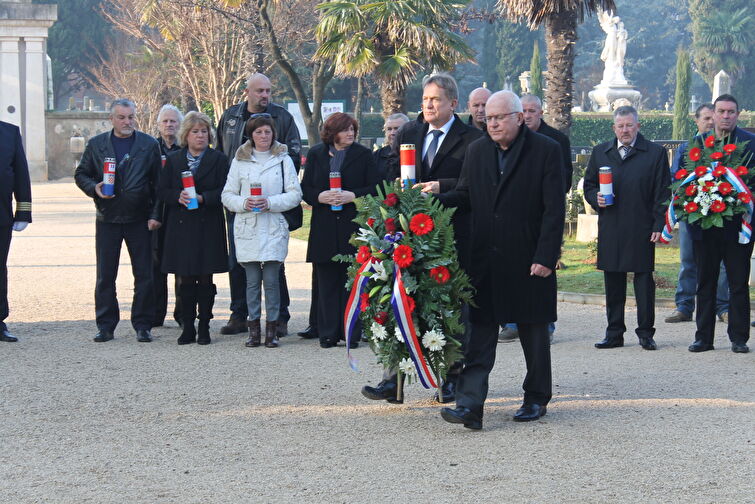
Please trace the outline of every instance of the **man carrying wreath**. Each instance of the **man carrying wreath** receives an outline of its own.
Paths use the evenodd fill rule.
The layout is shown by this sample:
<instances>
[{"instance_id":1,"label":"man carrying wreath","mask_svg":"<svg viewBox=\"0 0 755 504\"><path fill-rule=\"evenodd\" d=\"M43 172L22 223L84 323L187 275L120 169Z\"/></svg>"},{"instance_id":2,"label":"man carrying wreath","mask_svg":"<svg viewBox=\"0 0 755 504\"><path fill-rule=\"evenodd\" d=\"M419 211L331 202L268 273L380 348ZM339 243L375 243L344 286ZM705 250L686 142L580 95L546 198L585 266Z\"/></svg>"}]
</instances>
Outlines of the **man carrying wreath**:
<instances>
[{"instance_id":1,"label":"man carrying wreath","mask_svg":"<svg viewBox=\"0 0 755 504\"><path fill-rule=\"evenodd\" d=\"M750 299L749 292L750 260L753 250L752 238L746 243L740 243L739 234L742 224L740 217L723 221L723 227L711 227L705 230L693 223L689 228L692 239L698 274L697 304L695 341L688 348L690 352L702 352L714 349L713 342L714 338L716 294L720 264L723 259L727 274L730 295L728 325L728 332L732 351L736 353L748 353ZM755 164L755 135L740 129L737 125L739 114L738 103L733 95L725 94L718 97L714 102L714 142L722 141L726 146L743 142L749 142L744 148L744 158L746 167L751 169ZM751 177L749 185L752 191L753 183ZM711 139L711 134L705 140Z\"/></svg>"}]
</instances>

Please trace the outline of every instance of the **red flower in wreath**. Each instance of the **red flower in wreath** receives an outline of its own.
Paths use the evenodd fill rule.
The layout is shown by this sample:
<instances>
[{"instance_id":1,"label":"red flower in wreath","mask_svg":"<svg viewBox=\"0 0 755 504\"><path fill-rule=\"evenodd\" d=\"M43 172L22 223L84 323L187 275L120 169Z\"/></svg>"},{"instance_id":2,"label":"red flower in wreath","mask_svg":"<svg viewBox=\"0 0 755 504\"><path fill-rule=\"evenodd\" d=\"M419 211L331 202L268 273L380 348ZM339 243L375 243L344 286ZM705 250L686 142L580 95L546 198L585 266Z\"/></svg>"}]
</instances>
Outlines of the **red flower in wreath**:
<instances>
[{"instance_id":1,"label":"red flower in wreath","mask_svg":"<svg viewBox=\"0 0 755 504\"><path fill-rule=\"evenodd\" d=\"M708 170L708 168L704 166L698 166L695 170L695 174L698 178L703 176L707 174Z\"/></svg>"},{"instance_id":2,"label":"red flower in wreath","mask_svg":"<svg viewBox=\"0 0 755 504\"><path fill-rule=\"evenodd\" d=\"M705 140L705 147L710 148L712 148L715 144L715 136L713 135L709 135Z\"/></svg>"},{"instance_id":3,"label":"red flower in wreath","mask_svg":"<svg viewBox=\"0 0 755 504\"><path fill-rule=\"evenodd\" d=\"M736 144L727 144L723 146L723 151L728 155L732 154L736 149L737 148Z\"/></svg>"},{"instance_id":4,"label":"red flower in wreath","mask_svg":"<svg viewBox=\"0 0 755 504\"><path fill-rule=\"evenodd\" d=\"M726 208L726 204L722 201L715 201L710 205L710 210L715 213L719 213L724 211Z\"/></svg>"},{"instance_id":5,"label":"red flower in wreath","mask_svg":"<svg viewBox=\"0 0 755 504\"><path fill-rule=\"evenodd\" d=\"M726 182L721 182L718 187L719 193L725 196L729 194L733 191L733 187L730 183Z\"/></svg>"},{"instance_id":6,"label":"red flower in wreath","mask_svg":"<svg viewBox=\"0 0 755 504\"><path fill-rule=\"evenodd\" d=\"M684 211L689 214L696 212L699 208L698 204L694 202L688 202L688 203L684 205Z\"/></svg>"},{"instance_id":7,"label":"red flower in wreath","mask_svg":"<svg viewBox=\"0 0 755 504\"><path fill-rule=\"evenodd\" d=\"M416 305L414 299L410 296L406 295L409 312L410 314L414 312Z\"/></svg>"},{"instance_id":8,"label":"red flower in wreath","mask_svg":"<svg viewBox=\"0 0 755 504\"><path fill-rule=\"evenodd\" d=\"M683 169L679 169L675 174L675 179L677 180L681 180L685 178L688 174L687 170Z\"/></svg>"},{"instance_id":9,"label":"red flower in wreath","mask_svg":"<svg viewBox=\"0 0 755 504\"><path fill-rule=\"evenodd\" d=\"M413 261L413 256L411 247L407 245L399 245L395 250L393 254L393 259L398 267L405 268L411 265Z\"/></svg>"},{"instance_id":10,"label":"red flower in wreath","mask_svg":"<svg viewBox=\"0 0 755 504\"><path fill-rule=\"evenodd\" d=\"M388 313L384 311L379 311L373 318L378 324L383 325L384 325L387 320L388 316Z\"/></svg>"},{"instance_id":11,"label":"red flower in wreath","mask_svg":"<svg viewBox=\"0 0 755 504\"><path fill-rule=\"evenodd\" d=\"M369 294L365 292L360 295L360 310L363 312L367 311L369 307Z\"/></svg>"},{"instance_id":12,"label":"red flower in wreath","mask_svg":"<svg viewBox=\"0 0 755 504\"><path fill-rule=\"evenodd\" d=\"M724 156L725 155L721 152L717 152L719 151L709 154L711 155L709 156L712 160L717 161L723 158Z\"/></svg>"},{"instance_id":13,"label":"red flower in wreath","mask_svg":"<svg viewBox=\"0 0 755 504\"><path fill-rule=\"evenodd\" d=\"M434 222L430 216L424 213L420 213L411 218L409 227L411 231L417 235L424 235L430 232L434 229Z\"/></svg>"},{"instance_id":14,"label":"red flower in wreath","mask_svg":"<svg viewBox=\"0 0 755 504\"><path fill-rule=\"evenodd\" d=\"M710 190L714 187L715 183L712 181L707 181L703 184L705 185L702 187L703 192L710 192Z\"/></svg>"},{"instance_id":15,"label":"red flower in wreath","mask_svg":"<svg viewBox=\"0 0 755 504\"><path fill-rule=\"evenodd\" d=\"M697 192L697 186L693 185L688 185L685 191L685 194L688 196L694 196Z\"/></svg>"},{"instance_id":16,"label":"red flower in wreath","mask_svg":"<svg viewBox=\"0 0 755 504\"><path fill-rule=\"evenodd\" d=\"M738 166L735 171L737 175L742 176L744 176L748 174L748 168L745 166Z\"/></svg>"},{"instance_id":17,"label":"red flower in wreath","mask_svg":"<svg viewBox=\"0 0 755 504\"><path fill-rule=\"evenodd\" d=\"M752 199L750 194L749 194L745 192L740 192L737 196L738 200L745 204L746 204L750 203Z\"/></svg>"},{"instance_id":18,"label":"red flower in wreath","mask_svg":"<svg viewBox=\"0 0 755 504\"><path fill-rule=\"evenodd\" d=\"M713 170L712 174L716 177L720 177L726 173L726 167L722 166L718 166Z\"/></svg>"},{"instance_id":19,"label":"red flower in wreath","mask_svg":"<svg viewBox=\"0 0 755 504\"><path fill-rule=\"evenodd\" d=\"M386 206L391 207L395 206L399 201L398 195L395 193L391 193L386 196L386 197L383 201L383 202Z\"/></svg>"},{"instance_id":20,"label":"red flower in wreath","mask_svg":"<svg viewBox=\"0 0 755 504\"><path fill-rule=\"evenodd\" d=\"M385 224L386 230L388 233L392 234L396 232L396 228L395 219L391 218L389 218L385 220Z\"/></svg>"},{"instance_id":21,"label":"red flower in wreath","mask_svg":"<svg viewBox=\"0 0 755 504\"><path fill-rule=\"evenodd\" d=\"M362 264L368 260L371 256L371 251L369 247L367 246L360 246L356 257L357 263L358 261L361 265Z\"/></svg>"},{"instance_id":22,"label":"red flower in wreath","mask_svg":"<svg viewBox=\"0 0 755 504\"><path fill-rule=\"evenodd\" d=\"M368 218L367 223L367 224L369 227L373 227L375 222L375 219L373 218Z\"/></svg>"},{"instance_id":23,"label":"red flower in wreath","mask_svg":"<svg viewBox=\"0 0 755 504\"><path fill-rule=\"evenodd\" d=\"M700 159L701 155L701 149L697 147L695 147L690 150L689 155L690 159L693 161L697 161Z\"/></svg>"},{"instance_id":24,"label":"red flower in wreath","mask_svg":"<svg viewBox=\"0 0 755 504\"><path fill-rule=\"evenodd\" d=\"M439 284L443 284L447 283L450 279L450 272L447 267L443 266L437 266L439 267L432 268L429 273L431 277Z\"/></svg>"}]
</instances>

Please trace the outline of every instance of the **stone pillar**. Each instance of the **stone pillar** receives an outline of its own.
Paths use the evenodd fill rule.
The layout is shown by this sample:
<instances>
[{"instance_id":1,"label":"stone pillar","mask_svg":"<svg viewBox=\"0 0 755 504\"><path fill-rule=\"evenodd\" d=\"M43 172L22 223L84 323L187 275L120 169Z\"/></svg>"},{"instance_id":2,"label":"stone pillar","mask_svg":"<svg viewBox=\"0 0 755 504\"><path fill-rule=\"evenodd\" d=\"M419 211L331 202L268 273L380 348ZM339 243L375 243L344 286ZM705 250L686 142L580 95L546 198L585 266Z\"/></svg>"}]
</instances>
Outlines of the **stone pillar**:
<instances>
[{"instance_id":1,"label":"stone pillar","mask_svg":"<svg viewBox=\"0 0 755 504\"><path fill-rule=\"evenodd\" d=\"M19 46L19 37L15 36L0 36L0 120L13 124L21 127L21 82Z\"/></svg>"},{"instance_id":2,"label":"stone pillar","mask_svg":"<svg viewBox=\"0 0 755 504\"><path fill-rule=\"evenodd\" d=\"M46 75L45 40L40 37L25 37L25 75L26 79L25 92L25 143L27 159L31 173L35 174L35 180L47 180L47 172L45 122L45 110L47 101L46 84Z\"/></svg>"}]
</instances>

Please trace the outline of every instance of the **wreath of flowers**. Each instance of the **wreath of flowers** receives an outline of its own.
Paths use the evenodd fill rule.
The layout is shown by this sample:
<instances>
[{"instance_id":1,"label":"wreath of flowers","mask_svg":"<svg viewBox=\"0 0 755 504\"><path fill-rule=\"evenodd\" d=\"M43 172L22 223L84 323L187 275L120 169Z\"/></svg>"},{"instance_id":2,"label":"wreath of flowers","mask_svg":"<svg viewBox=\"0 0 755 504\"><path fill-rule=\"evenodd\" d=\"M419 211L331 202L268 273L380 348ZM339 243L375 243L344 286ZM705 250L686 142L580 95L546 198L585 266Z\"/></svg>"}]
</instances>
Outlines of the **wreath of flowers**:
<instances>
[{"instance_id":1,"label":"wreath of flowers","mask_svg":"<svg viewBox=\"0 0 755 504\"><path fill-rule=\"evenodd\" d=\"M451 218L455 210L444 208L437 199L423 195L419 189L400 190L399 186L386 182L378 191L378 197L367 196L357 201L358 213L354 220L361 227L351 238L351 243L358 248L356 254L335 256L334 260L349 263L347 288L351 289L362 265L372 259L372 271L364 271L360 274L368 277L367 285L360 297L360 317L362 328L380 364L389 369L397 369L410 383L417 378L416 370L397 325L391 303L396 269L400 268L408 306L424 358L437 376L444 378L451 365L461 357L460 344L454 336L463 334L464 329L460 319L462 303L471 303L473 292L468 276L460 267L457 256Z\"/></svg>"},{"instance_id":2,"label":"wreath of flowers","mask_svg":"<svg viewBox=\"0 0 755 504\"><path fill-rule=\"evenodd\" d=\"M674 175L674 181L671 186L674 209L678 218L691 223L698 223L704 229L724 226L724 219L731 220L737 215L748 212L748 206L752 201L752 195L746 185L753 173L747 166L752 158L751 152L746 154L745 147L748 142L731 143L728 137L720 139L711 134L704 138L697 136L690 141L684 168L680 168Z\"/></svg>"}]
</instances>

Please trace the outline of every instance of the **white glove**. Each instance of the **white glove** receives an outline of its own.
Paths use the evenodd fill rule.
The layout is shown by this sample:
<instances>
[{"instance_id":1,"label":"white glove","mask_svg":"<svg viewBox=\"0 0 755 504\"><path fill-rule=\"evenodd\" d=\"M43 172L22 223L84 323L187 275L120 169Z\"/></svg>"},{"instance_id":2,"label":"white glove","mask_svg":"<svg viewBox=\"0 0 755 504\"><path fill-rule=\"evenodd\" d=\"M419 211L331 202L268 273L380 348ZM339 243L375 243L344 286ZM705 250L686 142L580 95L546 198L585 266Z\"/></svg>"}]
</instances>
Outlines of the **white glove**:
<instances>
[{"instance_id":1,"label":"white glove","mask_svg":"<svg viewBox=\"0 0 755 504\"><path fill-rule=\"evenodd\" d=\"M24 221L17 221L13 223L12 227L14 231L18 231L18 232L22 231L27 227L29 223Z\"/></svg>"}]
</instances>

